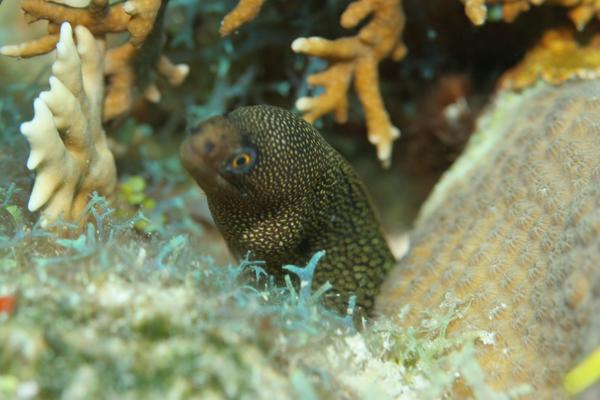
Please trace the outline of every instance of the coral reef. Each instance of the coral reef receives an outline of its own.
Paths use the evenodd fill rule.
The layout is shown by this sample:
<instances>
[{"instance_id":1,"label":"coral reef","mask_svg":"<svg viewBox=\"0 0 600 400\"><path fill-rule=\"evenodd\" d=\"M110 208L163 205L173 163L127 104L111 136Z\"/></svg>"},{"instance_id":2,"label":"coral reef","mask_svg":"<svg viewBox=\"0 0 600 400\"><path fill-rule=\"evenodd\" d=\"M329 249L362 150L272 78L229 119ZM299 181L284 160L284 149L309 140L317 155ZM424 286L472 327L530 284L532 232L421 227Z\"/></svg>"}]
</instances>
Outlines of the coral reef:
<instances>
[{"instance_id":1,"label":"coral reef","mask_svg":"<svg viewBox=\"0 0 600 400\"><path fill-rule=\"evenodd\" d=\"M330 62L326 70L309 76L307 82L311 85L324 86L325 92L315 97L302 97L297 100L296 107L303 112L306 120L312 123L326 113L334 113L336 121L342 123L347 120L348 108L347 92L352 79L360 101L364 109L369 141L377 147L377 156L386 167L390 165L393 141L399 136L399 131L392 123L384 105L378 85L378 65L381 60L389 57L396 61L402 59L406 53L406 49L401 40L401 35L404 25L404 16L401 9L400 0L358 0L351 3L340 17L340 24L347 29L354 28L362 22L366 17L371 16L369 22L361 28L357 35L334 40L330 40L319 37L299 38L292 43L292 49L296 52L324 58Z\"/></svg>"},{"instance_id":2,"label":"coral reef","mask_svg":"<svg viewBox=\"0 0 600 400\"><path fill-rule=\"evenodd\" d=\"M529 10L531 6L538 6L544 4L559 5L569 8L568 15L578 29L582 30L591 19L600 15L600 1L596 0L461 0L465 5L465 11L470 20L477 25L482 25L491 15L495 19L501 19L506 22L512 22L522 13Z\"/></svg>"},{"instance_id":3,"label":"coral reef","mask_svg":"<svg viewBox=\"0 0 600 400\"><path fill-rule=\"evenodd\" d=\"M37 172L28 207L31 212L42 208L42 226L60 218L70 221L79 220L93 191L109 197L116 187L116 169L112 153L108 148L101 120L101 114L104 86L102 69L104 53L104 43L96 40L86 28L79 26L75 29L77 47L73 40L73 33L69 23L64 23L60 29L60 38L57 44L57 57L52 66L53 75L50 79L50 90L41 93L34 103L34 116L32 120L21 125L21 131L30 143L31 151L27 163L28 168Z\"/></svg>"},{"instance_id":4,"label":"coral reef","mask_svg":"<svg viewBox=\"0 0 600 400\"><path fill-rule=\"evenodd\" d=\"M132 0L112 5L106 0L91 0L86 7L79 8L43 0L21 0L21 6L29 21L48 20L48 34L41 38L22 44L2 46L0 54L15 57L29 57L47 53L53 49L58 40L58 25L64 22L70 22L73 26L84 25L98 38L110 33L129 32L129 41L108 51L105 60L106 68L105 73L109 79L105 100L103 118L109 120L125 115L131 108L138 92L145 95L148 100L157 102L160 98L160 93L154 82L154 68L172 84L180 84L188 73L189 67L184 64L175 66L160 53L162 48L164 11L168 0Z\"/></svg>"},{"instance_id":5,"label":"coral reef","mask_svg":"<svg viewBox=\"0 0 600 400\"><path fill-rule=\"evenodd\" d=\"M66 236L44 228L25 207L34 177L25 168L27 141L17 132L47 68L42 57L30 62L0 59L0 373L0 398L184 398L196 395L208 398L424 398L465 397L502 399L532 393L541 397L562 397L561 382L569 394L582 391L595 377L600 327L598 255L598 97L596 38L584 45L596 30L597 0L382 0L279 2L241 0L221 23L221 35L231 34L265 8L250 28L224 40L217 34L219 21L234 1L208 0L29 0L0 2L0 40L5 43L33 42L1 47L0 53L24 58L51 51L58 42L61 24L68 21L78 33L86 27L96 39L109 43L103 70L96 66L96 99L105 98L103 118L111 135L121 179L110 209L106 199L77 184L71 194L47 189L58 182L36 183L33 194L52 192L43 210L44 223L65 212L54 206L53 198L74 198L89 224L54 223ZM378 307L389 314L354 331L349 320L322 308L323 294L333 293L311 278L321 252L304 268L288 265L283 283L263 274L264 264L244 260L240 265L225 267L230 255L206 213L206 196L191 187L174 152L187 118L195 121L248 104L272 104L290 108L299 97L298 105L311 122L326 114L349 122L340 128L325 118L322 131L378 191L376 201L400 251L410 251L390 279ZM70 133L102 133L99 101L83 98L66 103L95 117L70 113L68 122L86 129L70 129L51 103L62 85L68 88L75 75L54 74L49 92L36 101L35 120L23 129L32 139L32 153L53 158L53 163L40 163L38 172L63 162L73 174L64 181L86 180L86 167L68 160L78 157ZM463 146L481 105L488 102L494 86L501 90L484 115L466 153L445 176L422 211L409 245L402 239L422 195ZM381 160L389 165L392 144L401 126L403 133L391 170L381 172L364 138L364 121ZM559 31L548 33L519 66L499 79L548 28L572 27L567 12L579 31L572 36ZM475 29L464 15L464 5L471 22L506 21ZM189 84L172 89L162 83L180 84L190 71ZM295 49L314 58L294 54L288 47L296 37ZM22 6L26 18L17 18L15 4ZM26 28L24 22L48 21L47 29L39 23ZM348 91L353 80L360 103ZM174 65L164 54L191 65ZM402 64L382 62L402 58Z\"/></svg>"},{"instance_id":6,"label":"coral reef","mask_svg":"<svg viewBox=\"0 0 600 400\"><path fill-rule=\"evenodd\" d=\"M598 345L600 340L593 332L594 320L600 313L600 273L596 261L600 256L597 237L599 231L600 173L597 121L600 117L600 81L567 81L556 87L541 83L518 94L510 91L500 92L494 103L479 120L477 132L471 139L464 153L444 176L423 208L412 237L410 251L386 282L378 302L379 309L391 315L408 304L412 307L404 322L409 325L416 322L422 313L437 308L449 294L469 303L468 312L449 326L449 332L458 334L480 328L493 333L495 341L494 346L479 346L478 357L492 385L498 389L511 387L517 383L531 383L539 397L559 395L564 373Z\"/></svg>"},{"instance_id":7,"label":"coral reef","mask_svg":"<svg viewBox=\"0 0 600 400\"><path fill-rule=\"evenodd\" d=\"M570 32L566 30L547 31L538 45L529 51L522 62L504 74L499 84L502 89L522 89L534 84L540 79L552 84L559 84L571 79L577 78L590 80L600 78L600 36L595 36L585 45L579 45Z\"/></svg>"}]
</instances>

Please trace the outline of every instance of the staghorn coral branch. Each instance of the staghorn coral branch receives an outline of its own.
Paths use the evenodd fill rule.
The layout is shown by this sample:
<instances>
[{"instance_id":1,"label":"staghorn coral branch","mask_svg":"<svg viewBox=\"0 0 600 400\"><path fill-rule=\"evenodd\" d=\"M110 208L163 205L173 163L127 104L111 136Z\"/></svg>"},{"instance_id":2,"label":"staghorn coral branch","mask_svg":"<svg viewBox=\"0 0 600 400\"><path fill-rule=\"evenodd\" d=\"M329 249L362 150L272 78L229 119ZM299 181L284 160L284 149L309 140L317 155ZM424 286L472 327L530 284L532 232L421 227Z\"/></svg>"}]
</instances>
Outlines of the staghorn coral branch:
<instances>
[{"instance_id":1,"label":"staghorn coral branch","mask_svg":"<svg viewBox=\"0 0 600 400\"><path fill-rule=\"evenodd\" d=\"M370 15L372 19L361 29L356 36L330 40L318 37L296 39L292 44L293 51L327 59L330 63L326 71L312 75L308 79L309 85L317 85L325 87L325 92L319 96L299 98L296 104L297 108L304 113L304 118L310 122L333 111L337 122L346 122L348 109L347 93L350 83L354 78L354 86L365 113L369 141L376 146L378 157L386 167L390 162L393 142L399 135L399 130L392 124L384 105L378 85L378 65L381 60L388 57L398 61L406 55L406 49L401 40L401 34L404 27L404 19L399 0L358 0L351 3L341 16L340 23L345 28L354 28Z\"/></svg>"},{"instance_id":2,"label":"staghorn coral branch","mask_svg":"<svg viewBox=\"0 0 600 400\"><path fill-rule=\"evenodd\" d=\"M317 97L303 97L298 99L295 106L304 113L304 117L308 122L312 123L322 116L334 111L335 119L338 123L344 123L347 121L348 105L346 93L347 93L355 67L353 62L337 62L326 70L320 73L309 76L308 81L309 85L317 85L325 87L325 92L321 95Z\"/></svg>"},{"instance_id":3,"label":"staghorn coral branch","mask_svg":"<svg viewBox=\"0 0 600 400\"><path fill-rule=\"evenodd\" d=\"M123 6L124 11L131 16L131 20L128 25L127 28L131 36L130 42L136 47L138 47L142 45L154 27L155 21L162 4L161 0L135 0L125 2Z\"/></svg>"},{"instance_id":4,"label":"staghorn coral branch","mask_svg":"<svg viewBox=\"0 0 600 400\"><path fill-rule=\"evenodd\" d=\"M89 8L76 8L62 5L44 0L21 0L21 6L24 11L32 21L43 20L47 20L58 25L64 22L69 22L75 25L82 25L89 29L95 35L102 35L108 33L117 33L126 30L131 17L123 10L123 4L112 6L105 5L101 11L95 8L93 13L91 6L98 3L92 2Z\"/></svg>"},{"instance_id":5,"label":"staghorn coral branch","mask_svg":"<svg viewBox=\"0 0 600 400\"><path fill-rule=\"evenodd\" d=\"M107 52L105 63L105 73L108 78L110 83L106 92L106 99L104 105L104 120L106 121L114 119L124 114L132 107L134 95L133 92L133 84L135 81L135 73L133 65L135 59L136 51L135 47L131 43L126 43L119 47L111 49Z\"/></svg>"},{"instance_id":6,"label":"staghorn coral branch","mask_svg":"<svg viewBox=\"0 0 600 400\"><path fill-rule=\"evenodd\" d=\"M72 7L77 7L81 8L85 7L89 5L91 0L51 0L55 3L63 4Z\"/></svg>"},{"instance_id":7,"label":"staghorn coral branch","mask_svg":"<svg viewBox=\"0 0 600 400\"><path fill-rule=\"evenodd\" d=\"M225 16L221 24L219 31L222 36L227 36L243 25L252 20L259 14L265 0L240 0L236 7Z\"/></svg>"},{"instance_id":8,"label":"staghorn coral branch","mask_svg":"<svg viewBox=\"0 0 600 400\"><path fill-rule=\"evenodd\" d=\"M355 88L363 105L366 118L368 137L369 141L376 146L378 158L383 162L384 166L389 166L392 150L392 145L394 140L399 137L400 133L399 129L392 125L384 104L377 84L379 80L378 75L378 61L373 57L363 57L357 61L355 82Z\"/></svg>"},{"instance_id":9,"label":"staghorn coral branch","mask_svg":"<svg viewBox=\"0 0 600 400\"><path fill-rule=\"evenodd\" d=\"M462 0L465 4L465 13L472 23L476 25L481 25L485 22L486 18L487 11L486 2L485 0Z\"/></svg>"},{"instance_id":10,"label":"staghorn coral branch","mask_svg":"<svg viewBox=\"0 0 600 400\"><path fill-rule=\"evenodd\" d=\"M58 39L57 28L59 24L66 21L74 25L83 25L97 37L103 38L107 34L113 33L130 32L129 41L119 47L110 49L106 54L106 73L108 80L106 91L104 110L104 120L110 120L124 115L129 112L135 100L141 95L151 93L150 99L157 101L160 97L160 93L154 82L155 76L154 69L158 70L159 75L163 75L170 84L176 85L181 84L189 71L188 65L174 65L161 57L161 51L163 40L163 18L168 0L132 0L112 5L106 0L65 0L58 2L43 0L21 0L21 5L27 19L32 22L40 20L48 20L48 35L34 41L17 45L9 45L0 48L0 54L16 57L30 57L46 53L52 50Z\"/></svg>"},{"instance_id":11,"label":"staghorn coral branch","mask_svg":"<svg viewBox=\"0 0 600 400\"><path fill-rule=\"evenodd\" d=\"M27 58L47 53L53 50L58 42L59 38L59 34L48 34L48 35L38 39L15 45L7 45L0 48L0 54L12 57L20 57Z\"/></svg>"},{"instance_id":12,"label":"staghorn coral branch","mask_svg":"<svg viewBox=\"0 0 600 400\"><path fill-rule=\"evenodd\" d=\"M319 37L313 37L309 38L297 38L292 44L292 49L296 52L301 52L305 53L310 51L310 55L335 61L342 60L352 60L366 55L370 50L369 46L363 43L359 38L355 37L342 38L334 40L330 40Z\"/></svg>"},{"instance_id":13,"label":"staghorn coral branch","mask_svg":"<svg viewBox=\"0 0 600 400\"><path fill-rule=\"evenodd\" d=\"M123 3L110 6L107 0L92 0L87 8L66 7L61 4L44 0L21 0L21 6L32 20L46 19L54 23L61 23L67 21L85 26L95 35L100 35L108 33L117 33L127 30L131 35L130 40L136 48L144 42L152 29L161 5L161 0L131 0Z\"/></svg>"},{"instance_id":14,"label":"staghorn coral branch","mask_svg":"<svg viewBox=\"0 0 600 400\"><path fill-rule=\"evenodd\" d=\"M77 47L73 40L73 33L69 23L63 23L60 32L60 39L57 45L57 60L53 63L49 91L42 92L34 102L34 116L32 120L21 125L21 131L30 143L31 150L26 167L37 172L28 207L32 212L42 208L42 222L44 226L58 218L73 221L79 221L91 194L95 191L104 196L111 196L116 186L116 168L112 154L108 148L101 120L101 111L104 93L103 70L104 42L95 39L85 27L80 26L75 29Z\"/></svg>"},{"instance_id":15,"label":"staghorn coral branch","mask_svg":"<svg viewBox=\"0 0 600 400\"><path fill-rule=\"evenodd\" d=\"M157 67L160 74L167 79L168 82L173 86L180 85L184 81L187 76L189 72L189 66L185 64L173 64L171 60L164 55L160 57L159 62Z\"/></svg>"}]
</instances>

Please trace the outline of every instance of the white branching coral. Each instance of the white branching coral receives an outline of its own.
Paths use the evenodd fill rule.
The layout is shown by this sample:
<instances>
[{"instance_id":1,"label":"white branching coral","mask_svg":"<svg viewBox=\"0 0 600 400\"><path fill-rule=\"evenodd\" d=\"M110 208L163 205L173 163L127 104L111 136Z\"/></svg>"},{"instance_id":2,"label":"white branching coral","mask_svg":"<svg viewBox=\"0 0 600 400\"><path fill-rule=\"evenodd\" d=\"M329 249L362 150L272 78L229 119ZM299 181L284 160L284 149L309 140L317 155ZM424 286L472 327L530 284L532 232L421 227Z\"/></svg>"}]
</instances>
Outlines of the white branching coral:
<instances>
[{"instance_id":1,"label":"white branching coral","mask_svg":"<svg viewBox=\"0 0 600 400\"><path fill-rule=\"evenodd\" d=\"M110 196L116 187L116 169L113 156L108 147L102 124L102 105L104 96L103 65L105 47L103 42L94 38L87 28L80 26L75 27L76 46L71 25L65 22L60 29L60 39L56 46L57 57L52 66L52 75L49 81L51 90L40 93L34 102L34 116L32 120L21 125L21 131L30 143L31 150L26 166L37 173L28 206L32 212L42 208L42 221L44 225L58 218L70 221L79 221L86 206L90 194L95 191L104 196Z\"/></svg>"}]
</instances>

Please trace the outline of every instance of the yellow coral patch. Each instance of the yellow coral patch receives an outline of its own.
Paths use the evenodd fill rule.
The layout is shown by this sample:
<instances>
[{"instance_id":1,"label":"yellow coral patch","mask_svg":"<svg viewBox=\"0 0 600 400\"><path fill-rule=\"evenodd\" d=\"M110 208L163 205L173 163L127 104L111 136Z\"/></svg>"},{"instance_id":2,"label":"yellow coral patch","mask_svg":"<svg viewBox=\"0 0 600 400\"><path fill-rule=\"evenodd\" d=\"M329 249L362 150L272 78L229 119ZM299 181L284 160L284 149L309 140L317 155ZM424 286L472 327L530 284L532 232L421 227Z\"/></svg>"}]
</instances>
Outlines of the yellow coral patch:
<instances>
[{"instance_id":1,"label":"yellow coral patch","mask_svg":"<svg viewBox=\"0 0 600 400\"><path fill-rule=\"evenodd\" d=\"M570 79L597 79L600 75L600 35L585 46L580 46L569 31L548 31L543 37L540 43L528 53L522 62L504 74L500 83L501 87L507 89L522 89L530 86L540 79L554 85L560 84Z\"/></svg>"}]
</instances>

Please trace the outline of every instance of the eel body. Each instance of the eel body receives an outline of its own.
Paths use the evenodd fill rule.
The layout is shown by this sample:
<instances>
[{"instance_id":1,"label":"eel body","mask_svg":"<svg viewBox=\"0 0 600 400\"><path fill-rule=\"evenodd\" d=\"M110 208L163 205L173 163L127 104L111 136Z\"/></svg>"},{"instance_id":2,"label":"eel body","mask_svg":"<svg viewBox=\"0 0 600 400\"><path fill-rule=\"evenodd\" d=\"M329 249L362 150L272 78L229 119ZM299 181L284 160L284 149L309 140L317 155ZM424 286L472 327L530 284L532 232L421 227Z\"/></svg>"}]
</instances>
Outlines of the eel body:
<instances>
[{"instance_id":1,"label":"eel body","mask_svg":"<svg viewBox=\"0 0 600 400\"><path fill-rule=\"evenodd\" d=\"M367 313L372 309L377 292L394 260L368 196L357 174L343 157L329 145L314 127L286 110L270 106L251 106L238 109L224 116L213 117L189 129L190 136L181 144L181 157L184 166L206 194L211 213L231 252L240 259L249 251L255 259L265 260L268 272L281 279L284 275L283 264L304 265L316 251L325 250L326 254L317 267L313 281L314 288L329 281L334 288L326 294L325 303L341 312L346 309L350 295L357 294L357 307Z\"/></svg>"}]
</instances>

